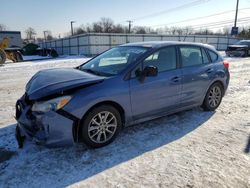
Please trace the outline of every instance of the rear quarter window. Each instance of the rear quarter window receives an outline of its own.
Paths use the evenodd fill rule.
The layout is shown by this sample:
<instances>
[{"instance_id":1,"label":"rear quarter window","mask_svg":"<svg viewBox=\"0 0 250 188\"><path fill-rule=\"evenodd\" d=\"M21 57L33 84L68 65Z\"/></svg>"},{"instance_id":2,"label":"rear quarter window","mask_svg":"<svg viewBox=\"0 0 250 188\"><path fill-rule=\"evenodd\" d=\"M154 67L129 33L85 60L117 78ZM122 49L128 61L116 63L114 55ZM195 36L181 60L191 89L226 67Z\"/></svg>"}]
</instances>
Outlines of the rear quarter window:
<instances>
[{"instance_id":1,"label":"rear quarter window","mask_svg":"<svg viewBox=\"0 0 250 188\"><path fill-rule=\"evenodd\" d=\"M218 55L214 52L210 50L208 50L208 53L210 57L212 62L214 62L218 60Z\"/></svg>"},{"instance_id":2,"label":"rear quarter window","mask_svg":"<svg viewBox=\"0 0 250 188\"><path fill-rule=\"evenodd\" d=\"M208 56L205 50L205 49L202 48L202 53L203 63L207 64L210 63L209 57Z\"/></svg>"}]
</instances>

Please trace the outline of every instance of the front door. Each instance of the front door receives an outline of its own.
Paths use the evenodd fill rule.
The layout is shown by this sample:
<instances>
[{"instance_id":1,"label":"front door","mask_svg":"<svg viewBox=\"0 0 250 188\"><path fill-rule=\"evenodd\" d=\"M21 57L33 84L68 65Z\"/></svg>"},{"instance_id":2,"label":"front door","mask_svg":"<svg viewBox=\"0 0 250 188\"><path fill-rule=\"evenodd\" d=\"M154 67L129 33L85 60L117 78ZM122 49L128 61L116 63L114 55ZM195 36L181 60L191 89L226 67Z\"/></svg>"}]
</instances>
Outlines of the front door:
<instances>
[{"instance_id":1,"label":"front door","mask_svg":"<svg viewBox=\"0 0 250 188\"><path fill-rule=\"evenodd\" d=\"M143 61L136 69L132 71L130 82L130 88L131 106L134 120L159 115L159 113L170 111L178 107L180 103L181 79L181 70L177 68L177 61L176 48L174 46L170 47L163 48L155 52ZM148 66L154 66L158 68L158 75L153 77L146 77L143 82L139 78L137 73L144 69L144 68Z\"/></svg>"}]
</instances>

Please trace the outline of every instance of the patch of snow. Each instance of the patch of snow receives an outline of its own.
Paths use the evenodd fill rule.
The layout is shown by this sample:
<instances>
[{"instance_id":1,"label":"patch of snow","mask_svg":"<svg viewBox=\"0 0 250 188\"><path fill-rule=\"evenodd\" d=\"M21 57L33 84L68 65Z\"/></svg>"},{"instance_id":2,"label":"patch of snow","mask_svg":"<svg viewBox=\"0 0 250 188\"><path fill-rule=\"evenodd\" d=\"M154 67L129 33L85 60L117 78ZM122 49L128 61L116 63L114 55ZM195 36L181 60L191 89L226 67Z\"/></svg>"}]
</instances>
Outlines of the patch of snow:
<instances>
[{"instance_id":1,"label":"patch of snow","mask_svg":"<svg viewBox=\"0 0 250 188\"><path fill-rule=\"evenodd\" d=\"M23 58L23 60L28 61L26 60L30 60L43 59L47 59L52 57L48 56L43 56L35 55L31 55L29 56L22 56Z\"/></svg>"},{"instance_id":2,"label":"patch of snow","mask_svg":"<svg viewBox=\"0 0 250 188\"><path fill-rule=\"evenodd\" d=\"M250 154L246 153L250 135L250 87L249 83L250 73L250 58L227 58L230 62L231 81L228 90L219 108L214 112L204 112L198 108L158 119L138 125L126 128L122 132L112 144L100 149L89 149L83 145L76 145L72 147L51 149L29 143L25 145L24 149L18 149L14 136L15 124L14 114L16 100L23 94L25 85L34 73L43 69L58 67L74 67L84 63L88 59L80 57L76 58L68 57L64 58L11 64L0 67L0 147L16 153L10 160L0 164L0 187L63 187L67 186L74 187L250 187Z\"/></svg>"}]
</instances>

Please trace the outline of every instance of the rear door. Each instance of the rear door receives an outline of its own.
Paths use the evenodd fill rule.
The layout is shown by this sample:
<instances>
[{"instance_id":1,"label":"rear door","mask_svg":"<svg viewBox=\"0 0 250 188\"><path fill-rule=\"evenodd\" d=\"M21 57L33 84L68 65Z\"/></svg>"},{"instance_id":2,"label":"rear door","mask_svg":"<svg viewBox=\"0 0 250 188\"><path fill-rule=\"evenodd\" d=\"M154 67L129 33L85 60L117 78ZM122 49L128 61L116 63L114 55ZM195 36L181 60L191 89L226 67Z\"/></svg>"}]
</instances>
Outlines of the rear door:
<instances>
[{"instance_id":1,"label":"rear door","mask_svg":"<svg viewBox=\"0 0 250 188\"><path fill-rule=\"evenodd\" d=\"M207 89L211 81L214 71L213 66L210 62L209 56L204 48L196 46L179 46L179 51L181 63L182 79L181 105L182 106L190 106L194 105L201 104L204 98Z\"/></svg>"}]
</instances>

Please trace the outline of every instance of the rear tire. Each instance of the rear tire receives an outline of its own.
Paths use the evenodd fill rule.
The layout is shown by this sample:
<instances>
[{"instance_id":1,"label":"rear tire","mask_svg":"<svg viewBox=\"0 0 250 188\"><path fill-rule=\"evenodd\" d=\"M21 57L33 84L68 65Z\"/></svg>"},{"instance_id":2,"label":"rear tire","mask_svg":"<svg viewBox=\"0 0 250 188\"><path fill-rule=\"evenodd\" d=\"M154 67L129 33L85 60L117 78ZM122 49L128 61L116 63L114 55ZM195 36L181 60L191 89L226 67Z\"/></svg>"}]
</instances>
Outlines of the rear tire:
<instances>
[{"instance_id":1,"label":"rear tire","mask_svg":"<svg viewBox=\"0 0 250 188\"><path fill-rule=\"evenodd\" d=\"M249 50L246 50L245 58L246 56L247 58L250 54L249 55Z\"/></svg>"},{"instance_id":2,"label":"rear tire","mask_svg":"<svg viewBox=\"0 0 250 188\"><path fill-rule=\"evenodd\" d=\"M6 60L6 54L1 48L0 50L0 64L4 64Z\"/></svg>"},{"instance_id":3,"label":"rear tire","mask_svg":"<svg viewBox=\"0 0 250 188\"><path fill-rule=\"evenodd\" d=\"M112 142L116 137L120 131L122 126L122 123L121 116L117 109L112 106L108 105L102 105L97 107L96 107L89 112L86 116L82 122L81 126L82 130L82 139L86 145L93 148L97 148L105 146Z\"/></svg>"},{"instance_id":4,"label":"rear tire","mask_svg":"<svg viewBox=\"0 0 250 188\"><path fill-rule=\"evenodd\" d=\"M204 101L202 105L202 107L204 110L205 111L213 111L217 109L221 102L222 101L223 93L224 92L223 89L222 85L220 83L216 82L217 83L212 84L209 88L206 94Z\"/></svg>"}]
</instances>

